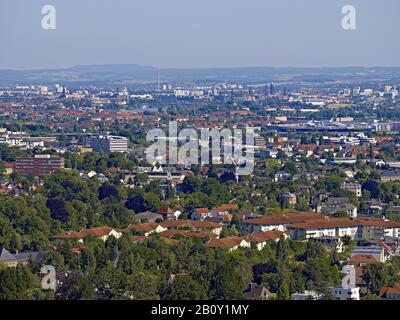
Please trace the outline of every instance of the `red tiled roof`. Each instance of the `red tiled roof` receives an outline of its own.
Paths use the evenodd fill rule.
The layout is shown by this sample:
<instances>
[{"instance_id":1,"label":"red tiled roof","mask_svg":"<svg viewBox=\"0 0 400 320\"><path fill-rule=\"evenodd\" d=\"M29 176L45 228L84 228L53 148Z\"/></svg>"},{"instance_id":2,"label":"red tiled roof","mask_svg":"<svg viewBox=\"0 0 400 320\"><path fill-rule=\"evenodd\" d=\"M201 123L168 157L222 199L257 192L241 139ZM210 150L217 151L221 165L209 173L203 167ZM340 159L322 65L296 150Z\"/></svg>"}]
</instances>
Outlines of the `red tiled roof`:
<instances>
[{"instance_id":1,"label":"red tiled roof","mask_svg":"<svg viewBox=\"0 0 400 320\"><path fill-rule=\"evenodd\" d=\"M104 227L99 227L88 229L82 229L82 230L78 232L74 231L69 231L59 234L53 236L52 238L55 239L82 239L88 236L102 237L103 236L107 235L113 230L118 231L116 232L121 232L121 230L119 229L106 226L102 226Z\"/></svg>"},{"instance_id":2,"label":"red tiled roof","mask_svg":"<svg viewBox=\"0 0 400 320\"><path fill-rule=\"evenodd\" d=\"M225 205L221 205L217 207L213 208L213 211L220 212L225 212L229 210L236 210L238 209L238 205L236 204L223 204Z\"/></svg>"},{"instance_id":3,"label":"red tiled roof","mask_svg":"<svg viewBox=\"0 0 400 320\"><path fill-rule=\"evenodd\" d=\"M385 287L381 288L380 293L380 297L384 297L388 294L396 295L400 295L400 283L398 283L393 287Z\"/></svg>"},{"instance_id":4,"label":"red tiled roof","mask_svg":"<svg viewBox=\"0 0 400 320\"><path fill-rule=\"evenodd\" d=\"M162 226L166 228L186 226L190 226L194 228L205 229L210 229L221 228L222 226L218 224L212 222L206 221L183 220L182 220L176 220L172 221L165 221L159 224Z\"/></svg>"},{"instance_id":5,"label":"red tiled roof","mask_svg":"<svg viewBox=\"0 0 400 320\"><path fill-rule=\"evenodd\" d=\"M145 240L147 238L144 236L132 236L132 241L137 242L141 242Z\"/></svg>"},{"instance_id":6,"label":"red tiled roof","mask_svg":"<svg viewBox=\"0 0 400 320\"><path fill-rule=\"evenodd\" d=\"M149 232L154 230L161 224L156 223L148 222L150 223L134 224L131 225L125 230L129 231L133 230L139 232Z\"/></svg>"},{"instance_id":7,"label":"red tiled roof","mask_svg":"<svg viewBox=\"0 0 400 320\"><path fill-rule=\"evenodd\" d=\"M165 215L169 214L173 214L174 212L171 208L167 207L163 207L165 208L160 208L158 211L159 214Z\"/></svg>"},{"instance_id":8,"label":"red tiled roof","mask_svg":"<svg viewBox=\"0 0 400 320\"><path fill-rule=\"evenodd\" d=\"M225 248L229 249L238 246L243 240L247 240L245 238L239 237L229 237L221 239L216 239L212 240L205 245L206 247L211 248Z\"/></svg>"},{"instance_id":9,"label":"red tiled roof","mask_svg":"<svg viewBox=\"0 0 400 320\"><path fill-rule=\"evenodd\" d=\"M395 221L391 221L379 219L361 218L356 218L355 221L360 225L371 226L383 228L400 228L400 223Z\"/></svg>"},{"instance_id":10,"label":"red tiled roof","mask_svg":"<svg viewBox=\"0 0 400 320\"><path fill-rule=\"evenodd\" d=\"M195 211L195 212L199 214L207 214L211 211L207 208L197 208L193 210Z\"/></svg>"},{"instance_id":11,"label":"red tiled roof","mask_svg":"<svg viewBox=\"0 0 400 320\"><path fill-rule=\"evenodd\" d=\"M373 255L369 254L356 254L358 255L354 255L349 261L348 264L351 265L370 264L374 264L378 263L378 261Z\"/></svg>"},{"instance_id":12,"label":"red tiled roof","mask_svg":"<svg viewBox=\"0 0 400 320\"><path fill-rule=\"evenodd\" d=\"M174 237L176 235L180 235L186 237L193 237L201 239L213 239L217 237L219 237L215 234L206 232L199 231L183 230L168 230L160 233L160 236L170 238Z\"/></svg>"},{"instance_id":13,"label":"red tiled roof","mask_svg":"<svg viewBox=\"0 0 400 320\"><path fill-rule=\"evenodd\" d=\"M86 234L85 234L81 232L72 231L68 231L66 232L52 236L53 239L82 239L86 237Z\"/></svg>"},{"instance_id":14,"label":"red tiled roof","mask_svg":"<svg viewBox=\"0 0 400 320\"><path fill-rule=\"evenodd\" d=\"M86 229L79 231L89 236L101 237L110 234L110 232L114 230L118 232L121 232L121 230L119 229L106 226L102 226L104 227L90 228L92 229Z\"/></svg>"},{"instance_id":15,"label":"red tiled roof","mask_svg":"<svg viewBox=\"0 0 400 320\"><path fill-rule=\"evenodd\" d=\"M327 228L346 227L357 226L357 225L356 221L351 219L345 218L322 218L324 219L319 219L312 221L308 221L301 223L290 224L289 228L304 229L318 229Z\"/></svg>"},{"instance_id":16,"label":"red tiled roof","mask_svg":"<svg viewBox=\"0 0 400 320\"><path fill-rule=\"evenodd\" d=\"M249 236L249 240L256 243L261 243L267 241L273 240L277 240L281 238L284 234L284 232L277 230L270 230L272 231L262 232L258 232L254 233Z\"/></svg>"},{"instance_id":17,"label":"red tiled roof","mask_svg":"<svg viewBox=\"0 0 400 320\"><path fill-rule=\"evenodd\" d=\"M274 214L258 218L245 220L245 223L249 224L260 225L287 224L299 222L303 222L313 220L319 220L324 218L320 214L313 212L301 213L295 212L291 212L293 213Z\"/></svg>"}]
</instances>

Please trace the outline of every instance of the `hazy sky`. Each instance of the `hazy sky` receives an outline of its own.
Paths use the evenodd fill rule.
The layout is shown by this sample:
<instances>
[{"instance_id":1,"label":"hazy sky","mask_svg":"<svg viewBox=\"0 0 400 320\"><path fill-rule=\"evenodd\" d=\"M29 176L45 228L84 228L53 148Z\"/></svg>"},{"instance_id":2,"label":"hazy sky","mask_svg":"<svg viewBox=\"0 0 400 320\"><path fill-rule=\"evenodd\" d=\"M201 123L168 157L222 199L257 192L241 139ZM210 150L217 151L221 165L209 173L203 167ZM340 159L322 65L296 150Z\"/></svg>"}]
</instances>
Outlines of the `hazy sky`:
<instances>
[{"instance_id":1,"label":"hazy sky","mask_svg":"<svg viewBox=\"0 0 400 320\"><path fill-rule=\"evenodd\" d=\"M278 66L399 66L400 46L399 36L400 26L400 0L190 0L0 0L0 69L55 68L86 64L130 63L166 67ZM346 31L341 28L342 6L353 4L357 10L357 31ZM57 29L49 31L41 29L42 5L53 4L57 11Z\"/></svg>"}]
</instances>

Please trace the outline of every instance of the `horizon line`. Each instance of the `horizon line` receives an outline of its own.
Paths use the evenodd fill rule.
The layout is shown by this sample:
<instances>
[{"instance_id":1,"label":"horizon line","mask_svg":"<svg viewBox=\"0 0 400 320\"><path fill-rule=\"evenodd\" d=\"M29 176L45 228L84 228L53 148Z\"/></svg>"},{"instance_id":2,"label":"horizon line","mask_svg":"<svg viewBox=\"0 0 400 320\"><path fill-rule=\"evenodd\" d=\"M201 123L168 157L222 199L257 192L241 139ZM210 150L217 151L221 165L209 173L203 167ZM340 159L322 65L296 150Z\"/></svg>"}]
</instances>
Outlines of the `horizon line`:
<instances>
[{"instance_id":1,"label":"horizon line","mask_svg":"<svg viewBox=\"0 0 400 320\"><path fill-rule=\"evenodd\" d=\"M0 72L3 71L21 71L19 72L28 71L53 71L71 69L81 67L109 66L134 66L146 68L151 68L163 70L173 69L182 70L189 70L193 69L197 70L206 69L245 69L254 68L289 69L348 69L352 68L369 69L386 68L391 69L400 68L400 64L399 66L372 65L370 66L354 65L332 66L294 66L286 65L288 66L254 65L232 66L170 66L164 67L153 65L149 65L133 63L101 63L99 64L78 64L70 66L62 67L52 67L48 68L44 67L40 68L0 68Z\"/></svg>"}]
</instances>

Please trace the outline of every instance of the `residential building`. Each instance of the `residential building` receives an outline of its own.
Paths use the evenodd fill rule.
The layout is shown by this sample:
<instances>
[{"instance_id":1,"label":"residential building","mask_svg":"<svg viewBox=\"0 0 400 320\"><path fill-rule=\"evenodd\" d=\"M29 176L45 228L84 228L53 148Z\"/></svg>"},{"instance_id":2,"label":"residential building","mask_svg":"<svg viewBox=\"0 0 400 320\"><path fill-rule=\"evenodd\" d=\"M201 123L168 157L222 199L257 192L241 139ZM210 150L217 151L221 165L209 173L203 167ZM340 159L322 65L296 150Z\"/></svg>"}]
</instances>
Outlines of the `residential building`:
<instances>
[{"instance_id":1,"label":"residential building","mask_svg":"<svg viewBox=\"0 0 400 320\"><path fill-rule=\"evenodd\" d=\"M174 209L167 207L163 207L165 208L160 208L157 213L161 215L162 216L164 220L176 220L180 217L182 213L180 210Z\"/></svg>"},{"instance_id":2,"label":"residential building","mask_svg":"<svg viewBox=\"0 0 400 320\"><path fill-rule=\"evenodd\" d=\"M149 222L145 223L135 224L129 225L126 229L126 231L133 231L134 233L135 234L142 235L146 237L150 236L152 234L156 233L160 233L167 230L168 229L164 227L157 223Z\"/></svg>"},{"instance_id":3,"label":"residential building","mask_svg":"<svg viewBox=\"0 0 400 320\"><path fill-rule=\"evenodd\" d=\"M96 152L127 152L128 148L128 139L124 137L107 135L105 136L101 136L93 137L90 140L90 147Z\"/></svg>"},{"instance_id":4,"label":"residential building","mask_svg":"<svg viewBox=\"0 0 400 320\"><path fill-rule=\"evenodd\" d=\"M400 174L398 171L388 170L387 171L383 171L381 174L381 181L384 183L394 181L400 181Z\"/></svg>"},{"instance_id":5,"label":"residential building","mask_svg":"<svg viewBox=\"0 0 400 320\"><path fill-rule=\"evenodd\" d=\"M12 254L6 249L4 247L0 246L0 263L4 264L8 267L15 267L19 264L25 264L30 260L39 263L41 262L44 256L44 252L24 252Z\"/></svg>"},{"instance_id":6,"label":"residential building","mask_svg":"<svg viewBox=\"0 0 400 320\"><path fill-rule=\"evenodd\" d=\"M221 234L223 225L215 223L208 221L182 220L171 220L169 221L165 221L160 224L160 225L168 230L188 230L199 231L210 232L215 234L219 236Z\"/></svg>"},{"instance_id":7,"label":"residential building","mask_svg":"<svg viewBox=\"0 0 400 320\"><path fill-rule=\"evenodd\" d=\"M400 283L398 283L393 286L395 287L385 287L381 288L379 296L382 298L380 299L395 300L400 300Z\"/></svg>"},{"instance_id":8,"label":"residential building","mask_svg":"<svg viewBox=\"0 0 400 320\"><path fill-rule=\"evenodd\" d=\"M36 155L33 157L16 157L16 172L22 176L26 176L30 175L35 176L41 176L52 173L65 168L64 158L56 156L48 155Z\"/></svg>"},{"instance_id":9,"label":"residential building","mask_svg":"<svg viewBox=\"0 0 400 320\"><path fill-rule=\"evenodd\" d=\"M103 240L101 241L106 241L111 235L118 240L122 235L123 230L106 226L102 226L104 227L99 227L87 229L83 229L78 232L73 231L69 231L59 234L52 236L51 239L56 240L76 240L79 242L83 242L84 239L88 237L93 237Z\"/></svg>"},{"instance_id":10,"label":"residential building","mask_svg":"<svg viewBox=\"0 0 400 320\"><path fill-rule=\"evenodd\" d=\"M385 255L385 251L382 247L376 246L366 246L364 247L356 247L351 250L350 255L350 259L351 259L356 256L361 255L369 255L373 257L379 262L386 262L388 257Z\"/></svg>"},{"instance_id":11,"label":"residential building","mask_svg":"<svg viewBox=\"0 0 400 320\"><path fill-rule=\"evenodd\" d=\"M331 205L327 204L323 204L317 207L317 211L323 214L323 215L332 216L336 216L342 213L346 214L348 217L352 218L356 218L358 214L358 212L357 207L352 204L348 203L344 203L346 204Z\"/></svg>"},{"instance_id":12,"label":"residential building","mask_svg":"<svg viewBox=\"0 0 400 320\"><path fill-rule=\"evenodd\" d=\"M260 231L264 231L262 232L273 230L286 231L287 227L291 224L301 222L316 220L320 220L322 217L320 214L313 212L302 213L298 212L293 212L291 213L279 214L275 214L264 216L259 218L249 219L244 221L249 233Z\"/></svg>"},{"instance_id":13,"label":"residential building","mask_svg":"<svg viewBox=\"0 0 400 320\"><path fill-rule=\"evenodd\" d=\"M340 253L344 252L345 246L344 248L343 242L340 237L336 237L324 236L323 237L319 237L313 238L314 241L321 244L324 247L329 251L334 251L338 253Z\"/></svg>"},{"instance_id":14,"label":"residential building","mask_svg":"<svg viewBox=\"0 0 400 320\"><path fill-rule=\"evenodd\" d=\"M251 244L259 250L262 250L267 244L269 241L278 242L282 237L287 239L287 235L283 232L278 230L270 230L272 231L260 232L256 232L251 234L248 238Z\"/></svg>"},{"instance_id":15,"label":"residential building","mask_svg":"<svg viewBox=\"0 0 400 320\"><path fill-rule=\"evenodd\" d=\"M320 300L322 297L322 295L314 291L309 291L305 290L307 291L297 292L292 294L291 296L293 300Z\"/></svg>"},{"instance_id":16,"label":"residential building","mask_svg":"<svg viewBox=\"0 0 400 320\"><path fill-rule=\"evenodd\" d=\"M357 218L356 222L359 226L357 234L357 240L375 241L380 240L386 237L400 238L400 222L394 221L390 221L381 219L363 218Z\"/></svg>"},{"instance_id":17,"label":"residential building","mask_svg":"<svg viewBox=\"0 0 400 320\"><path fill-rule=\"evenodd\" d=\"M163 216L160 214L155 213L148 211L140 213L139 213L135 215L136 221L138 221L140 223L146 223L148 222L155 223L155 222L163 220Z\"/></svg>"},{"instance_id":18,"label":"residential building","mask_svg":"<svg viewBox=\"0 0 400 320\"><path fill-rule=\"evenodd\" d=\"M354 183L342 183L340 187L342 190L346 190L354 193L358 196L356 197L361 197L362 195L362 189L360 184Z\"/></svg>"},{"instance_id":19,"label":"residential building","mask_svg":"<svg viewBox=\"0 0 400 320\"><path fill-rule=\"evenodd\" d=\"M357 233L358 227L355 221L351 219L343 218L327 218L319 220L310 221L288 225L287 229L291 239L296 240L307 240L312 238L329 237L341 237L348 236L353 239L355 239Z\"/></svg>"},{"instance_id":20,"label":"residential building","mask_svg":"<svg viewBox=\"0 0 400 320\"><path fill-rule=\"evenodd\" d=\"M235 237L230 237L219 239L214 239L209 242L205 245L208 248L219 248L228 249L228 251L232 251L236 250L240 248L251 248L251 245L249 241L242 237L238 237L234 236Z\"/></svg>"},{"instance_id":21,"label":"residential building","mask_svg":"<svg viewBox=\"0 0 400 320\"><path fill-rule=\"evenodd\" d=\"M292 207L296 205L297 203L297 198L295 194L288 192L286 192L281 195L280 194L280 198L281 206L284 207L287 205Z\"/></svg>"},{"instance_id":22,"label":"residential building","mask_svg":"<svg viewBox=\"0 0 400 320\"><path fill-rule=\"evenodd\" d=\"M191 218L193 220L199 220L203 221L208 217L212 216L211 211L207 208L197 208L192 211Z\"/></svg>"},{"instance_id":23,"label":"residential building","mask_svg":"<svg viewBox=\"0 0 400 320\"><path fill-rule=\"evenodd\" d=\"M350 286L349 288L335 287L331 288L331 291L334 297L338 300L360 300L360 287Z\"/></svg>"},{"instance_id":24,"label":"residential building","mask_svg":"<svg viewBox=\"0 0 400 320\"><path fill-rule=\"evenodd\" d=\"M271 292L262 285L259 285L254 283L250 283L247 289L243 292L246 297L247 300L266 300L274 296Z\"/></svg>"}]
</instances>

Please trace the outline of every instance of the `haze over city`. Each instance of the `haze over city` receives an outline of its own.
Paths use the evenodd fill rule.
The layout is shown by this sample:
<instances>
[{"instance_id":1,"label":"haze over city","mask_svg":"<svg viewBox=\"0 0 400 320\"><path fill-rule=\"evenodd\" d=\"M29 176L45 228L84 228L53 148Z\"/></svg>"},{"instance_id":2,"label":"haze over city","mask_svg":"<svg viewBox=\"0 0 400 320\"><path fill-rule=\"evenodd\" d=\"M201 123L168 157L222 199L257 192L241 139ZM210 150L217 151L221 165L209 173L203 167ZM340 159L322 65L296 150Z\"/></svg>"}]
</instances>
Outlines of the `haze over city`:
<instances>
[{"instance_id":1,"label":"haze over city","mask_svg":"<svg viewBox=\"0 0 400 320\"><path fill-rule=\"evenodd\" d=\"M241 1L237 0L203 1L122 0L110 1L97 0L43 1L2 0L0 4L0 69L25 69L58 68L92 64L135 64L165 67L219 67L264 66L326 67L341 66L398 66L399 41L395 41L395 30L400 30L400 21L396 18L400 5L397 0L376 1L346 0L329 1L311 0L296 1L288 0L257 0ZM345 31L341 26L342 6L352 4L357 9L357 30ZM50 3L56 8L57 30L46 30L41 29L42 7Z\"/></svg>"},{"instance_id":2,"label":"haze over city","mask_svg":"<svg viewBox=\"0 0 400 320\"><path fill-rule=\"evenodd\" d=\"M188 319L212 316L255 320L260 313L271 315L271 308L287 317L287 311L325 319L327 313L314 311L320 299L334 303L363 300L374 308L375 301L400 300L400 127L399 0L84 0L0 0L0 305L3 300L42 300L26 309L10 304L10 311L67 316L62 306L79 300L108 301L88 308L112 319L126 305L131 319ZM352 318L345 303L328 311ZM364 302L352 310L358 319L370 310ZM72 320L82 314L74 307L66 308ZM50 299L57 310L52 314L42 302ZM294 300L304 301L290 309Z\"/></svg>"}]
</instances>

